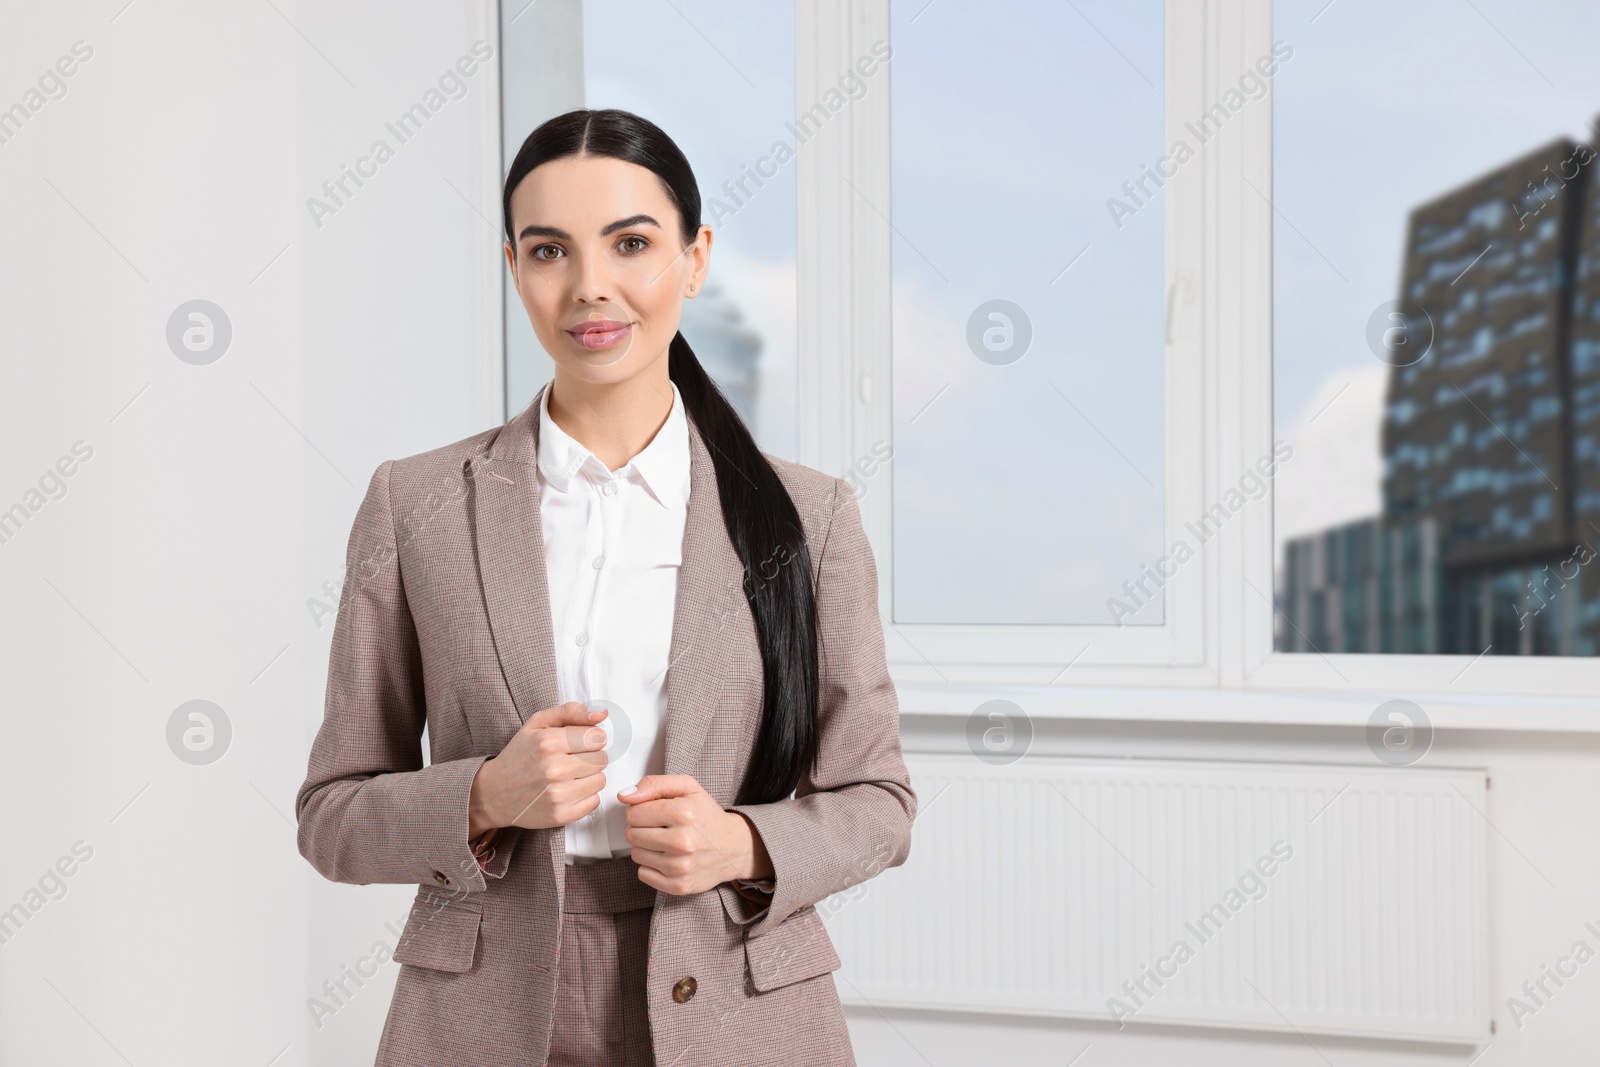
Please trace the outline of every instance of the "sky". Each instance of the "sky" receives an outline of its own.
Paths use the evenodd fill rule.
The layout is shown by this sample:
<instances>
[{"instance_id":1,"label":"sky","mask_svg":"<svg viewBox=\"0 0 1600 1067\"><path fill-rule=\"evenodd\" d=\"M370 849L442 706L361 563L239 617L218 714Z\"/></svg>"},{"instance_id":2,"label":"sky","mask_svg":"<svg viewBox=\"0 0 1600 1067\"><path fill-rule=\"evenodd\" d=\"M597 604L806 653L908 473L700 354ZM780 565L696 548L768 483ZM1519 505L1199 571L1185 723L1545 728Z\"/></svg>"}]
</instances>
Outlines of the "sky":
<instances>
[{"instance_id":1,"label":"sky","mask_svg":"<svg viewBox=\"0 0 1600 1067\"><path fill-rule=\"evenodd\" d=\"M894 621L898 623L1109 623L1107 599L1164 552L1163 213L1159 197L1117 221L1106 203L1163 154L1163 29L1161 5L1153 0L1113 3L922 4L891 3L892 91L894 494ZM1012 347L997 364L981 357L968 331L976 316L976 332L1013 330ZM986 304L1005 300L1019 308L992 319ZM1159 601L1135 621L1161 622ZM1024 321L1032 339L1020 346Z\"/></svg>"}]
</instances>

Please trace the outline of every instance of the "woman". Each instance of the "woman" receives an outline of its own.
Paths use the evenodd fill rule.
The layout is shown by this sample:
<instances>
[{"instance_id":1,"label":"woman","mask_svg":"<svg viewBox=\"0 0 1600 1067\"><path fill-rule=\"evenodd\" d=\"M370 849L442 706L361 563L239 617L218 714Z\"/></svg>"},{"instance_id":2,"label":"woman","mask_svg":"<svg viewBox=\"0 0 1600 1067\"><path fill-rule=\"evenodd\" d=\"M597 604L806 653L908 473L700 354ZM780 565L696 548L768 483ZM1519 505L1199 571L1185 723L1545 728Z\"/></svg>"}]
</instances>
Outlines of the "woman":
<instances>
[{"instance_id":1,"label":"woman","mask_svg":"<svg viewBox=\"0 0 1600 1067\"><path fill-rule=\"evenodd\" d=\"M842 1065L855 1063L831 971L841 966L814 904L905 860L917 803L899 747L897 699L886 668L874 560L849 483L762 453L677 330L682 305L705 281L712 239L687 159L657 126L628 112L578 110L545 122L526 140L510 169L502 198L507 262L535 333L554 361L553 381L510 423L448 446L379 465L355 521L331 655L325 714L297 800L300 851L326 878L347 883L417 883L416 901L392 956L402 964L378 1052L377 1064ZM420 756L426 724L432 761Z\"/></svg>"}]
</instances>

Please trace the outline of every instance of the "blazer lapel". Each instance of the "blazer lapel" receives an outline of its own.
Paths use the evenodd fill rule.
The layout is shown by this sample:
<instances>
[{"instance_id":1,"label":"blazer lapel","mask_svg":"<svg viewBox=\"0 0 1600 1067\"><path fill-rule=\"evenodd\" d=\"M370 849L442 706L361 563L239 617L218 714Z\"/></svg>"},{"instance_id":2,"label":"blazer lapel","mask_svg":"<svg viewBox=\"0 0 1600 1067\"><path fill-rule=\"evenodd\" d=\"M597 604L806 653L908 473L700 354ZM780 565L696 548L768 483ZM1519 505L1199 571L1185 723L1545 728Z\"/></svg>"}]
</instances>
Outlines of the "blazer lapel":
<instances>
[{"instance_id":1,"label":"blazer lapel","mask_svg":"<svg viewBox=\"0 0 1600 1067\"><path fill-rule=\"evenodd\" d=\"M555 705L559 698L554 641L540 517L536 453L540 396L499 432L489 454L478 464L468 461L472 532L493 643L521 725L536 711Z\"/></svg>"},{"instance_id":2,"label":"blazer lapel","mask_svg":"<svg viewBox=\"0 0 1600 1067\"><path fill-rule=\"evenodd\" d=\"M539 415L546 383L525 410L505 425L482 462L467 461L472 532L494 646L521 725L534 712L557 704L560 697L540 512L537 461ZM740 617L744 602L739 563L726 532L712 458L693 420L689 419L691 480L666 679L665 773L692 775L714 716L727 667L721 634ZM739 784L701 782L709 791L720 785L731 790Z\"/></svg>"}]
</instances>

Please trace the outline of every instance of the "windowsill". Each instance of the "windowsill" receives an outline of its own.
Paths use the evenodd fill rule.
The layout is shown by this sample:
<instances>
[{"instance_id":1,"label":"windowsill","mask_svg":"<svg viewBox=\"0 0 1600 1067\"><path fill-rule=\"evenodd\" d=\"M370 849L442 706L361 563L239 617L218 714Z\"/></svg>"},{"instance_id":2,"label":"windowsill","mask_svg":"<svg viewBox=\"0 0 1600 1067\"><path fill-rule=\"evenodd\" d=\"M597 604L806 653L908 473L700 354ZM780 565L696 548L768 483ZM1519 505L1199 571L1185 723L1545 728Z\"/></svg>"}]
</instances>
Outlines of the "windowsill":
<instances>
[{"instance_id":1,"label":"windowsill","mask_svg":"<svg viewBox=\"0 0 1600 1067\"><path fill-rule=\"evenodd\" d=\"M1436 729L1600 733L1600 699L1419 691L1251 689L1208 687L1149 687L934 684L898 682L900 713L966 718L985 700L1011 699L1035 719L1241 723L1313 726L1366 727L1373 711L1383 702L1401 697L1419 705Z\"/></svg>"}]
</instances>

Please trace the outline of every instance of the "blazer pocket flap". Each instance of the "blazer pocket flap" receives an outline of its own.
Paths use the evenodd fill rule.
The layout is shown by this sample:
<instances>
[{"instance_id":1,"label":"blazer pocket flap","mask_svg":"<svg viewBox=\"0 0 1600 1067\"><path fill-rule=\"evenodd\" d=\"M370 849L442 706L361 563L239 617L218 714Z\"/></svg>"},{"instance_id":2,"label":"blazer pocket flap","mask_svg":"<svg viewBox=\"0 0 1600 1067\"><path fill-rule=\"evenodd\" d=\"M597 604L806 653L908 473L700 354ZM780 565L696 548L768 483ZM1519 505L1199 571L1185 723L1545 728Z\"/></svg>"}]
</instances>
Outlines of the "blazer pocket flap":
<instances>
[{"instance_id":1,"label":"blazer pocket flap","mask_svg":"<svg viewBox=\"0 0 1600 1067\"><path fill-rule=\"evenodd\" d=\"M809 907L794 914L763 935L745 940L745 951L752 982L756 989L764 992L839 969L841 963L821 918L814 908Z\"/></svg>"},{"instance_id":2,"label":"blazer pocket flap","mask_svg":"<svg viewBox=\"0 0 1600 1067\"><path fill-rule=\"evenodd\" d=\"M471 969L475 959L481 916L481 909L446 901L419 897L415 902L392 956L397 962L449 972L463 973Z\"/></svg>"}]
</instances>

